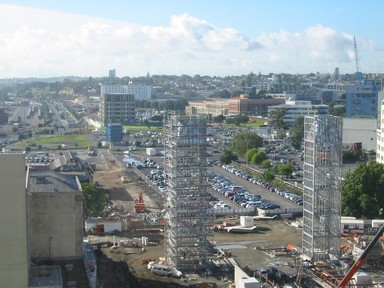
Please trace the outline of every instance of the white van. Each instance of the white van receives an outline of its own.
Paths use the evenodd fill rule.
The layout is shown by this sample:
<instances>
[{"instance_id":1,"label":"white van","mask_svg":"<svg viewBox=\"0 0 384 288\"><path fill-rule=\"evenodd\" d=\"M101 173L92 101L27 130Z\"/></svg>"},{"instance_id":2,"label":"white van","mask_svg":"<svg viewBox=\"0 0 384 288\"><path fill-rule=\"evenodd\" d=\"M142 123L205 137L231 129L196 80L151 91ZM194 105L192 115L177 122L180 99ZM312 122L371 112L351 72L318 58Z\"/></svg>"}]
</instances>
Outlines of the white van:
<instances>
[{"instance_id":1,"label":"white van","mask_svg":"<svg viewBox=\"0 0 384 288\"><path fill-rule=\"evenodd\" d=\"M155 264L155 265L152 266L151 271L155 274L162 276L166 276L168 277L172 275L173 273L172 268L168 266Z\"/></svg>"}]
</instances>

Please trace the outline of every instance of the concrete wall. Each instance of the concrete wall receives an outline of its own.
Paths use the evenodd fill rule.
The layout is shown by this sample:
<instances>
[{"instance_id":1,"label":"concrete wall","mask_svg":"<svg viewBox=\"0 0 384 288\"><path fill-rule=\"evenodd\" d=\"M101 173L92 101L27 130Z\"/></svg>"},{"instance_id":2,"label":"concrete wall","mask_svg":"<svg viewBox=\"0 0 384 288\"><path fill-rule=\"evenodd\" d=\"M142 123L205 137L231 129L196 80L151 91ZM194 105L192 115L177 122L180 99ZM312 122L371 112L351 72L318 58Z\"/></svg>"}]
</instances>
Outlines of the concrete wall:
<instances>
[{"instance_id":1,"label":"concrete wall","mask_svg":"<svg viewBox=\"0 0 384 288\"><path fill-rule=\"evenodd\" d=\"M0 154L0 216L1 220L0 225L1 236L0 237L0 287L28 287L29 266L27 231L26 183L25 158L25 154Z\"/></svg>"},{"instance_id":2,"label":"concrete wall","mask_svg":"<svg viewBox=\"0 0 384 288\"><path fill-rule=\"evenodd\" d=\"M260 282L256 279L253 277L249 277L239 266L235 265L235 269L234 273L235 273L234 278L236 287L241 288L257 288L261 287Z\"/></svg>"},{"instance_id":3,"label":"concrete wall","mask_svg":"<svg viewBox=\"0 0 384 288\"><path fill-rule=\"evenodd\" d=\"M342 143L345 144L353 143L362 142L362 148L365 150L376 150L377 132L376 133L377 123L377 119L361 118L343 118L343 136Z\"/></svg>"},{"instance_id":4,"label":"concrete wall","mask_svg":"<svg viewBox=\"0 0 384 288\"><path fill-rule=\"evenodd\" d=\"M58 259L71 258L82 258L83 225L82 216L82 210L83 201L82 192L33 192L29 204L29 216L30 254L31 258L54 258Z\"/></svg>"}]
</instances>

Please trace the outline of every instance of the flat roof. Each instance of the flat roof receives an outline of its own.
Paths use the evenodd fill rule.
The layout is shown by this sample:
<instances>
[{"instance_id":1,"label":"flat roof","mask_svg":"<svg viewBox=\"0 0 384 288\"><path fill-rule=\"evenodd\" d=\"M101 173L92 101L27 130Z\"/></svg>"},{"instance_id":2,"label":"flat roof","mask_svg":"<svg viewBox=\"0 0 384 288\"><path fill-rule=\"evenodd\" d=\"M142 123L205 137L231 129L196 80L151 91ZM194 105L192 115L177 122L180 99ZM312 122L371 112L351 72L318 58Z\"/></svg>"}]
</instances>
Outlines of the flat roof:
<instances>
[{"instance_id":1,"label":"flat roof","mask_svg":"<svg viewBox=\"0 0 384 288\"><path fill-rule=\"evenodd\" d=\"M57 265L53 266L49 266L44 265L40 266L31 266L30 269L29 286L30 288L37 287L63 287L63 282L62 277L61 270L60 266Z\"/></svg>"}]
</instances>

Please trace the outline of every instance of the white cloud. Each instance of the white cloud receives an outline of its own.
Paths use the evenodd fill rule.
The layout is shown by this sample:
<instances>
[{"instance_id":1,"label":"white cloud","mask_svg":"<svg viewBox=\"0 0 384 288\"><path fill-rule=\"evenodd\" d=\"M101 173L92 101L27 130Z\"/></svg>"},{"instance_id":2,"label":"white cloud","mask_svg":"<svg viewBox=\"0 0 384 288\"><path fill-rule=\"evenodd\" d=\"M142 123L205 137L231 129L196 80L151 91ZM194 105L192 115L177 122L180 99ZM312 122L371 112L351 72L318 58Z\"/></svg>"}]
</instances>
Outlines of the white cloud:
<instances>
[{"instance_id":1,"label":"white cloud","mask_svg":"<svg viewBox=\"0 0 384 288\"><path fill-rule=\"evenodd\" d=\"M333 71L334 67L342 65L353 66L353 36L320 25L309 27L304 31L294 33L283 31L261 34L255 39L251 39L230 27L217 27L205 20L198 19L187 14L176 15L171 18L168 26L141 26L130 23L114 21L69 14L0 4L0 17L11 24L0 28L0 77L54 76L67 75L90 76L104 76L110 68L116 68L119 76L132 76L145 75L148 71L152 74L170 74L235 75L247 73L251 71L299 73L319 71L328 72ZM373 47L372 43L366 40L366 46Z\"/></svg>"}]
</instances>

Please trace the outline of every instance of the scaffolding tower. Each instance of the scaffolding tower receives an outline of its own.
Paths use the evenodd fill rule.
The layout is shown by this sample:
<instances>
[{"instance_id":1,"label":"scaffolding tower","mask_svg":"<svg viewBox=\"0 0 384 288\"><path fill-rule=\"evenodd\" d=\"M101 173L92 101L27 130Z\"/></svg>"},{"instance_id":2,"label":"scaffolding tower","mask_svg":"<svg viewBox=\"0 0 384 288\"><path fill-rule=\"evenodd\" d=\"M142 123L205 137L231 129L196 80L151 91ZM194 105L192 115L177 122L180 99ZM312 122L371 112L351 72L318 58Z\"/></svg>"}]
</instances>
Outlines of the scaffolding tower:
<instances>
[{"instance_id":1,"label":"scaffolding tower","mask_svg":"<svg viewBox=\"0 0 384 288\"><path fill-rule=\"evenodd\" d=\"M341 206L341 176L342 154L342 118L329 115L322 115L320 116L306 116L304 120L304 174L303 179L304 189L303 222L304 220L303 239L303 254L312 259L331 259L339 256L340 238Z\"/></svg>"},{"instance_id":2,"label":"scaffolding tower","mask_svg":"<svg viewBox=\"0 0 384 288\"><path fill-rule=\"evenodd\" d=\"M165 143L165 166L167 193L168 220L165 229L165 253L166 263L182 271L199 271L207 264L210 248L209 238L212 234L213 215L208 206L210 195L208 191L208 168L207 137L208 119L203 116L179 116L171 114L166 117L165 124L166 128Z\"/></svg>"}]
</instances>

